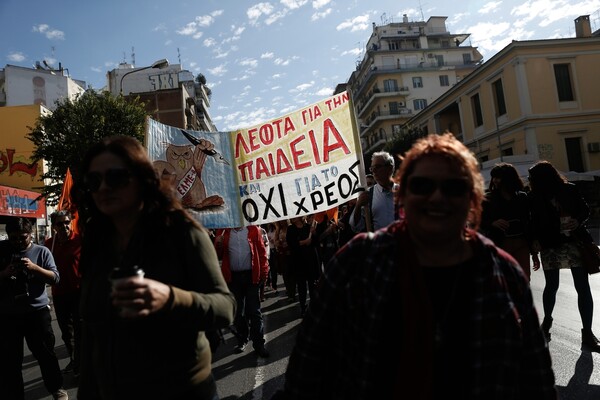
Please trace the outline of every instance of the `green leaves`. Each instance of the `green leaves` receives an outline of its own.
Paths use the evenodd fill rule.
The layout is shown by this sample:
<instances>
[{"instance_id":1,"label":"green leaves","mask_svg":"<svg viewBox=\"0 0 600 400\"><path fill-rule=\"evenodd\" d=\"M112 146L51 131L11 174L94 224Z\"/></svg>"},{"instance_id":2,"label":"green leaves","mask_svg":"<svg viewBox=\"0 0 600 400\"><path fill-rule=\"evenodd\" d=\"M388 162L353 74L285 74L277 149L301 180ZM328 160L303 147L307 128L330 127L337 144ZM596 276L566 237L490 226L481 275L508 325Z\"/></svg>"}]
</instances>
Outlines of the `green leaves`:
<instances>
[{"instance_id":1,"label":"green leaves","mask_svg":"<svg viewBox=\"0 0 600 400\"><path fill-rule=\"evenodd\" d=\"M48 115L39 117L27 138L33 142L35 146L32 158L36 160L46 160L47 170L42 176L43 180L49 179L51 183L43 187L42 193L49 205L54 205L58 202L67 168L71 170L74 180L77 180L80 174L80 164L82 159L89 147L105 137L115 135L125 135L134 137L143 143L145 134L145 122L148 114L139 98L127 101L121 96L116 97L106 91L101 93L88 90L74 100L66 99L57 102L55 111Z\"/></svg>"}]
</instances>

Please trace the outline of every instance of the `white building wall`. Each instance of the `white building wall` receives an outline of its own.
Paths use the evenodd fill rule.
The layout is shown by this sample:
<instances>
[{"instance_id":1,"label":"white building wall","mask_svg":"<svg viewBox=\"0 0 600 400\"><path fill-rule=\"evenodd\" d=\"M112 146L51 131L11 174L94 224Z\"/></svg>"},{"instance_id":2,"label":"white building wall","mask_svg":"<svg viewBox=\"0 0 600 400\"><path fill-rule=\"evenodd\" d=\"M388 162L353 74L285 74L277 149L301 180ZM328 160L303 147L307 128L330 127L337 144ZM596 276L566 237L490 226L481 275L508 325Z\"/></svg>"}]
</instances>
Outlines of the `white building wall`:
<instances>
[{"instance_id":1,"label":"white building wall","mask_svg":"<svg viewBox=\"0 0 600 400\"><path fill-rule=\"evenodd\" d=\"M45 70L32 69L7 65L5 68L5 82L6 106L13 106L37 104L45 105L49 110L54 110L56 101L66 98L73 98L78 94L83 92L84 88L69 77L63 76L56 72L56 76Z\"/></svg>"}]
</instances>

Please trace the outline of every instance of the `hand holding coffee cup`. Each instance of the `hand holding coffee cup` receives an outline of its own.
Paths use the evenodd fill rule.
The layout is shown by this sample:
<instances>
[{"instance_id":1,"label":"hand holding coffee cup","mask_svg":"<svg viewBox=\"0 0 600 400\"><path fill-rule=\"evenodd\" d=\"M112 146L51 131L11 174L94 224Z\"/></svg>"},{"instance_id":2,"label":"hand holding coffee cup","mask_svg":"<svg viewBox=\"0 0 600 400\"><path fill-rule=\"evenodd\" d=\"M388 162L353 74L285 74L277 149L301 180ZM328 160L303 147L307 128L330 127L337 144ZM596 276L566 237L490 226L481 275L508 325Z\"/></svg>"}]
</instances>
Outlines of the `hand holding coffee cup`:
<instances>
[{"instance_id":1,"label":"hand holding coffee cup","mask_svg":"<svg viewBox=\"0 0 600 400\"><path fill-rule=\"evenodd\" d=\"M113 304L119 308L119 315L125 318L137 316L145 301L140 295L140 285L144 279L144 271L136 265L128 268L115 268L111 274L112 292L111 296L113 300Z\"/></svg>"}]
</instances>

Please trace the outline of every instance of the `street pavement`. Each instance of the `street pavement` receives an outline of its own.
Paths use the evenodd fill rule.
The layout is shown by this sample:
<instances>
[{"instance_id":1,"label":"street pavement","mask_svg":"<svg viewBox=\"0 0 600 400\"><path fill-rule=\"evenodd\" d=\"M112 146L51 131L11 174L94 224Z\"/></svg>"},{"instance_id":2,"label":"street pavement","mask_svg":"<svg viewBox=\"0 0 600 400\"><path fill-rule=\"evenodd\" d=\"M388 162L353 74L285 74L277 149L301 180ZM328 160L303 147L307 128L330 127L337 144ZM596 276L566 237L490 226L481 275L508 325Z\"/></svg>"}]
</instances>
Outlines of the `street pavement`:
<instances>
[{"instance_id":1,"label":"street pavement","mask_svg":"<svg viewBox=\"0 0 600 400\"><path fill-rule=\"evenodd\" d=\"M235 338L229 333L225 334L226 342L218 348L213 361L213 369L217 382L221 400L233 400L237 399L250 400L268 400L283 383L283 377L289 354L293 346L298 325L300 321L300 310L297 302L288 299L283 292L283 286L280 279L280 289L278 293L267 291L263 308L267 346L272 356L267 359L258 358L249 346L243 354L234 354ZM552 340L549 344L558 388L561 396L561 400L600 400L600 354L581 349L581 322L577 309L577 297L569 270L561 271L560 284L556 306L553 316ZM31 355L25 345L25 360L23 366L23 372L26 389L25 400L51 399L44 387L36 360ZM600 274L589 277L596 306L594 314L594 332L600 337ZM531 285L538 313L542 319L542 292L544 284L543 271L532 272ZM54 331L57 338L56 349L61 367L65 367L68 362L67 352L60 338L60 332L55 320L53 323ZM72 374L65 374L65 385L71 399L76 399L76 384Z\"/></svg>"}]
</instances>

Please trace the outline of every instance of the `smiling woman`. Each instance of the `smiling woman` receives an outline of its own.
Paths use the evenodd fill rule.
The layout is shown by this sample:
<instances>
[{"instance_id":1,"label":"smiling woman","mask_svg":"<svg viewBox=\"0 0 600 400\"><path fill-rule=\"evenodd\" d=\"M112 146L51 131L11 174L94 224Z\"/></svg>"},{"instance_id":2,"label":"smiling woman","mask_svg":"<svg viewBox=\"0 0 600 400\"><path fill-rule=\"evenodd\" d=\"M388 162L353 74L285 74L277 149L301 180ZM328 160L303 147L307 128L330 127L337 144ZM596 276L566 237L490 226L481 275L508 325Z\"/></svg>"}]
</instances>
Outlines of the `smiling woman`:
<instances>
[{"instance_id":1,"label":"smiling woman","mask_svg":"<svg viewBox=\"0 0 600 400\"><path fill-rule=\"evenodd\" d=\"M404 219L374 233L359 234L333 256L305 315L288 366L282 399L335 399L408 398L431 399L447 397L484 399L496 397L501 392L504 399L534 398L557 399L549 352L539 324L527 279L516 261L474 230L478 225L483 194L483 182L476 157L451 134L429 136L417 142L403 159L397 178L400 183L398 198L404 210ZM387 324L390 319L398 320L399 329L390 330Z\"/></svg>"},{"instance_id":2,"label":"smiling woman","mask_svg":"<svg viewBox=\"0 0 600 400\"><path fill-rule=\"evenodd\" d=\"M207 232L181 206L168 182L160 179L141 143L131 137L116 136L106 138L91 148L86 155L81 168L85 193L81 208L90 211L84 229L80 267L82 278L81 302L82 332L81 372L78 399L149 398L197 399L214 400L218 398L211 370L211 350L205 332L227 327L234 321L235 301L223 278L214 248ZM129 275L110 284L113 272L143 270L145 274Z\"/></svg>"}]
</instances>

